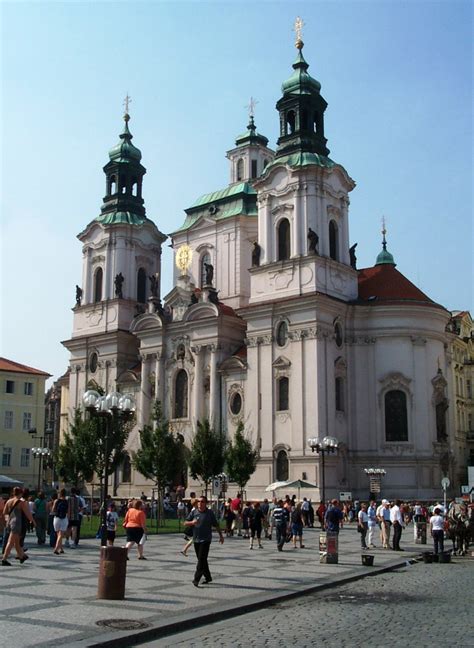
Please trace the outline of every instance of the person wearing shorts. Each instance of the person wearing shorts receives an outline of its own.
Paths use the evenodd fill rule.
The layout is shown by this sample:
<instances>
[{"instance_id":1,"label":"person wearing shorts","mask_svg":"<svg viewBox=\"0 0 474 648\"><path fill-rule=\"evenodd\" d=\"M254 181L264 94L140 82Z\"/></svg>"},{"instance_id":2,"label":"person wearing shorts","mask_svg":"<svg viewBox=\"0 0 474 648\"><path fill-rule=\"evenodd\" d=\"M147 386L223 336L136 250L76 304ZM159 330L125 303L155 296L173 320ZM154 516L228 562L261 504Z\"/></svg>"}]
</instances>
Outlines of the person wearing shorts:
<instances>
[{"instance_id":1,"label":"person wearing shorts","mask_svg":"<svg viewBox=\"0 0 474 648\"><path fill-rule=\"evenodd\" d=\"M137 545L139 560L147 560L143 554L143 544L141 544L142 537L146 532L146 517L143 508L143 500L136 500L133 504L127 511L123 524L126 531L127 541L125 548L127 549L127 553L133 544Z\"/></svg>"},{"instance_id":2,"label":"person wearing shorts","mask_svg":"<svg viewBox=\"0 0 474 648\"><path fill-rule=\"evenodd\" d=\"M57 535L57 538L53 553L57 555L65 553L62 546L63 539L67 533L69 522L67 514L69 506L66 497L66 491L64 488L59 491L58 497L55 501L52 510L54 516L53 521L53 527Z\"/></svg>"},{"instance_id":3,"label":"person wearing shorts","mask_svg":"<svg viewBox=\"0 0 474 648\"><path fill-rule=\"evenodd\" d=\"M106 530L107 546L113 546L116 535L116 531L118 518L118 514L116 511L116 506L112 501L109 505L106 517Z\"/></svg>"}]
</instances>

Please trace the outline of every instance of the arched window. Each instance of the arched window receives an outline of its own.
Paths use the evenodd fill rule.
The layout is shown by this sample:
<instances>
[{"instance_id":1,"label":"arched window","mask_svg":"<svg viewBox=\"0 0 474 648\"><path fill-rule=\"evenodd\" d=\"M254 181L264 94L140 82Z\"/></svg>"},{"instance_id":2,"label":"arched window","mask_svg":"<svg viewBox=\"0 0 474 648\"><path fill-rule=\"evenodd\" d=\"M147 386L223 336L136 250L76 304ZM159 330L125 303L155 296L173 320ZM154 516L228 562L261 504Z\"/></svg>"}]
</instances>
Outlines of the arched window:
<instances>
[{"instance_id":1,"label":"arched window","mask_svg":"<svg viewBox=\"0 0 474 648\"><path fill-rule=\"evenodd\" d=\"M277 236L278 242L278 260L285 260L290 258L290 224L287 219L283 219L278 226L278 232Z\"/></svg>"},{"instance_id":2,"label":"arched window","mask_svg":"<svg viewBox=\"0 0 474 648\"><path fill-rule=\"evenodd\" d=\"M109 195L114 195L117 191L117 187L116 176L114 175L110 177L109 184L109 189L108 191Z\"/></svg>"},{"instance_id":3,"label":"arched window","mask_svg":"<svg viewBox=\"0 0 474 648\"><path fill-rule=\"evenodd\" d=\"M147 280L147 276L145 271L143 268L139 268L137 275L137 301L140 303L146 303L146 296L147 292L146 288Z\"/></svg>"},{"instance_id":4,"label":"arched window","mask_svg":"<svg viewBox=\"0 0 474 648\"><path fill-rule=\"evenodd\" d=\"M276 481L287 481L289 476L289 465L288 458L287 454L285 450L280 450L277 455L276 460Z\"/></svg>"},{"instance_id":5,"label":"arched window","mask_svg":"<svg viewBox=\"0 0 474 648\"><path fill-rule=\"evenodd\" d=\"M244 163L243 159L239 159L237 163L237 181L242 181L244 177Z\"/></svg>"},{"instance_id":6,"label":"arched window","mask_svg":"<svg viewBox=\"0 0 474 648\"><path fill-rule=\"evenodd\" d=\"M406 394L400 390L390 390L385 395L385 430L387 442L400 442L408 441L408 428L407 403Z\"/></svg>"},{"instance_id":7,"label":"arched window","mask_svg":"<svg viewBox=\"0 0 474 648\"><path fill-rule=\"evenodd\" d=\"M125 454L122 465L122 482L127 482L127 483L131 482L131 462L130 458L128 454Z\"/></svg>"},{"instance_id":8,"label":"arched window","mask_svg":"<svg viewBox=\"0 0 474 648\"><path fill-rule=\"evenodd\" d=\"M315 112L313 115L313 129L315 133L318 132L318 114Z\"/></svg>"},{"instance_id":9,"label":"arched window","mask_svg":"<svg viewBox=\"0 0 474 648\"><path fill-rule=\"evenodd\" d=\"M102 300L102 294L103 274L103 270L99 267L96 271L94 281L94 302L98 302Z\"/></svg>"},{"instance_id":10,"label":"arched window","mask_svg":"<svg viewBox=\"0 0 474 648\"><path fill-rule=\"evenodd\" d=\"M132 181L132 194L133 196L137 196L138 194L138 183L137 178L133 178Z\"/></svg>"},{"instance_id":11,"label":"arched window","mask_svg":"<svg viewBox=\"0 0 474 648\"><path fill-rule=\"evenodd\" d=\"M277 382L277 411L285 411L289 409L289 377L280 377Z\"/></svg>"},{"instance_id":12,"label":"arched window","mask_svg":"<svg viewBox=\"0 0 474 648\"><path fill-rule=\"evenodd\" d=\"M125 175L121 175L120 178L120 193L125 194L126 192L126 179Z\"/></svg>"},{"instance_id":13,"label":"arched window","mask_svg":"<svg viewBox=\"0 0 474 648\"><path fill-rule=\"evenodd\" d=\"M177 372L175 380L175 393L174 414L174 418L186 418L188 415L188 377L185 370L182 369Z\"/></svg>"},{"instance_id":14,"label":"arched window","mask_svg":"<svg viewBox=\"0 0 474 648\"><path fill-rule=\"evenodd\" d=\"M205 286L207 285L206 276L206 264L211 264L211 258L209 253L204 253L206 254L203 254L200 260L200 287L201 289Z\"/></svg>"},{"instance_id":15,"label":"arched window","mask_svg":"<svg viewBox=\"0 0 474 648\"><path fill-rule=\"evenodd\" d=\"M287 114L286 120L287 122L287 134L293 134L295 131L295 121L296 123L295 112L291 109Z\"/></svg>"},{"instance_id":16,"label":"arched window","mask_svg":"<svg viewBox=\"0 0 474 648\"><path fill-rule=\"evenodd\" d=\"M338 260L338 228L336 222L332 219L329 224L329 246L330 258L335 259L333 260Z\"/></svg>"}]
</instances>

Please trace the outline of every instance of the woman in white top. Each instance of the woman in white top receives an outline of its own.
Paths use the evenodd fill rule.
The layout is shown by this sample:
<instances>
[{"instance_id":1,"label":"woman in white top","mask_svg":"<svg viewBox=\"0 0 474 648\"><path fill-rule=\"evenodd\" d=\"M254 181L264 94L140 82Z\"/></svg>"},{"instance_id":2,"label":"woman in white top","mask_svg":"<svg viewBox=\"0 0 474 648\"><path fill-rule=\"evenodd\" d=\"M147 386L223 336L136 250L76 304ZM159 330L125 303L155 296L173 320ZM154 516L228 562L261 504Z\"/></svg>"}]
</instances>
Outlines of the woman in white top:
<instances>
[{"instance_id":1,"label":"woman in white top","mask_svg":"<svg viewBox=\"0 0 474 648\"><path fill-rule=\"evenodd\" d=\"M440 515L440 509L435 507L434 511L434 515L430 519L430 528L434 543L434 552L436 556L438 553L438 548L442 553L444 550L444 517Z\"/></svg>"}]
</instances>

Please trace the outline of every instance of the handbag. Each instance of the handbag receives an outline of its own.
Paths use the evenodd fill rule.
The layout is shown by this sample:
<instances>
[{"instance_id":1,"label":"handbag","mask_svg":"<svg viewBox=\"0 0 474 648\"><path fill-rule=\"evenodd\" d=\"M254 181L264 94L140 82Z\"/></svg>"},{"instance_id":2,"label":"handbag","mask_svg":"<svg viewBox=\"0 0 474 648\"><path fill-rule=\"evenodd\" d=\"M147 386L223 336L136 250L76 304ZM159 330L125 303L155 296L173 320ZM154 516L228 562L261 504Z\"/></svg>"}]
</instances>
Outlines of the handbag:
<instances>
[{"instance_id":1,"label":"handbag","mask_svg":"<svg viewBox=\"0 0 474 648\"><path fill-rule=\"evenodd\" d=\"M285 539L285 542L288 543L290 542L292 538L292 533L290 529L289 531L287 531Z\"/></svg>"}]
</instances>

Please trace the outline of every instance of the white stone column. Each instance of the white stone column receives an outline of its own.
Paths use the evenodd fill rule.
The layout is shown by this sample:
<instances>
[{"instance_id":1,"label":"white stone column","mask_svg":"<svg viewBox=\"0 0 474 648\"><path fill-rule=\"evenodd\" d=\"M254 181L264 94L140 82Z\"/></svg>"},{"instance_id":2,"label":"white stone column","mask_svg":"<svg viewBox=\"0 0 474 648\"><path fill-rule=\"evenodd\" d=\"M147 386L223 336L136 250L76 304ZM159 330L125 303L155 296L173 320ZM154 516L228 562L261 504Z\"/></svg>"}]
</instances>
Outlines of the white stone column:
<instances>
[{"instance_id":1,"label":"white stone column","mask_svg":"<svg viewBox=\"0 0 474 648\"><path fill-rule=\"evenodd\" d=\"M149 378L150 372L150 363L151 359L149 355L141 355L141 381L139 405L138 425L141 427L147 423L149 419L150 401Z\"/></svg>"},{"instance_id":2,"label":"white stone column","mask_svg":"<svg viewBox=\"0 0 474 648\"><path fill-rule=\"evenodd\" d=\"M192 415L196 424L201 417L203 396L202 391L203 379L203 360L202 362L203 348L201 345L196 345L190 348L194 355L195 362L194 369L193 394L193 410Z\"/></svg>"},{"instance_id":3,"label":"white stone column","mask_svg":"<svg viewBox=\"0 0 474 648\"><path fill-rule=\"evenodd\" d=\"M262 252L263 252L261 263L268 263L272 261L274 256L272 241L271 205L271 203L269 195L262 198L259 210L259 242L263 248Z\"/></svg>"},{"instance_id":4,"label":"white stone column","mask_svg":"<svg viewBox=\"0 0 474 648\"><path fill-rule=\"evenodd\" d=\"M340 227L341 231L340 248L340 258L341 262L346 264L350 264L349 247L349 231L348 212L349 198L341 198L341 220Z\"/></svg>"},{"instance_id":5,"label":"white stone column","mask_svg":"<svg viewBox=\"0 0 474 648\"><path fill-rule=\"evenodd\" d=\"M210 351L210 388L209 411L209 420L212 427L217 429L219 422L219 416L218 401L219 389L217 371L217 345L212 345L209 347Z\"/></svg>"},{"instance_id":6,"label":"white stone column","mask_svg":"<svg viewBox=\"0 0 474 648\"><path fill-rule=\"evenodd\" d=\"M294 257L298 256L302 253L300 240L301 238L301 229L302 225L301 220L301 197L299 188L295 188L293 195L293 204L294 208L293 213L293 224L291 234L291 245L290 256Z\"/></svg>"},{"instance_id":7,"label":"white stone column","mask_svg":"<svg viewBox=\"0 0 474 648\"><path fill-rule=\"evenodd\" d=\"M163 354L161 350L156 353L155 370L155 395L156 399L160 401L163 413L165 412L164 393L164 363Z\"/></svg>"}]
</instances>

